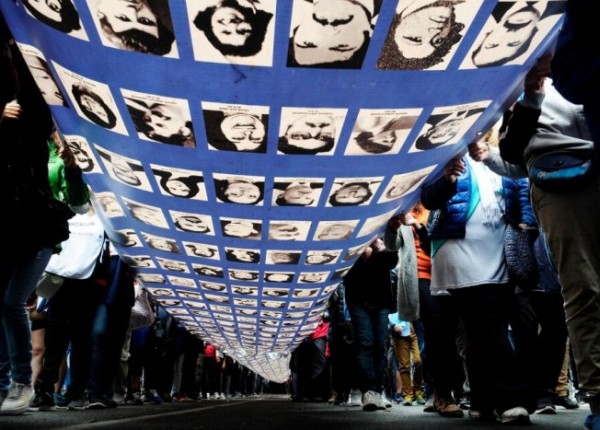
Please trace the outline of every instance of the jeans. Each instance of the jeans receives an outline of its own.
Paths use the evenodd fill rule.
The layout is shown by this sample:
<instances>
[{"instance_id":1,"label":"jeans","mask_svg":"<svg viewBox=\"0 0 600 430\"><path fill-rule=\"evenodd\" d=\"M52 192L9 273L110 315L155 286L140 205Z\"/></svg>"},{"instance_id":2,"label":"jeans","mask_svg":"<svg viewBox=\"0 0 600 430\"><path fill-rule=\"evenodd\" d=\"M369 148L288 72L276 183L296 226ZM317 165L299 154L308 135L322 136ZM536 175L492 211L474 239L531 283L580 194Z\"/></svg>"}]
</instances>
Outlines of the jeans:
<instances>
[{"instance_id":1,"label":"jeans","mask_svg":"<svg viewBox=\"0 0 600 430\"><path fill-rule=\"evenodd\" d=\"M390 310L386 308L379 308L364 304L348 304L351 319L357 344L357 360L359 387L362 392L373 391L383 393L387 359L386 355L388 342L388 317Z\"/></svg>"},{"instance_id":2,"label":"jeans","mask_svg":"<svg viewBox=\"0 0 600 430\"><path fill-rule=\"evenodd\" d=\"M32 351L30 321L26 306L26 302L34 290L53 252L52 248L43 248L29 258L19 261L4 261L3 265L0 283L0 318L2 325L0 332L0 391L8 391L10 384L10 379L17 383L31 384L32 372L31 365Z\"/></svg>"},{"instance_id":3,"label":"jeans","mask_svg":"<svg viewBox=\"0 0 600 430\"><path fill-rule=\"evenodd\" d=\"M561 282L567 325L579 379L579 388L598 400L591 404L593 413L600 413L600 329L600 251L600 225L597 218L600 213L600 172L596 169L595 177L586 184L563 193L546 192L533 184L531 191L532 202L546 239Z\"/></svg>"}]
</instances>

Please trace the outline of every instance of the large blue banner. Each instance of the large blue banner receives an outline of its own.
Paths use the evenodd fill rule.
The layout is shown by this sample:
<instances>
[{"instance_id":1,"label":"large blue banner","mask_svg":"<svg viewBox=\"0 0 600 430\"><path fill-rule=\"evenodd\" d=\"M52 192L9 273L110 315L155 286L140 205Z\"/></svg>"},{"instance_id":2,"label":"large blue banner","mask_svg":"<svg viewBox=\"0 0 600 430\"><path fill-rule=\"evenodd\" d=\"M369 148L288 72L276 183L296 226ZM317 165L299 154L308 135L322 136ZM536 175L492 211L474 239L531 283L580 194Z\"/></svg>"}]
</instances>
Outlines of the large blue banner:
<instances>
[{"instance_id":1,"label":"large blue banner","mask_svg":"<svg viewBox=\"0 0 600 430\"><path fill-rule=\"evenodd\" d=\"M445 163L501 117L502 111L516 99L522 79L537 57L550 48L561 22L565 1L443 0L42 0L2 0L0 6L69 146L75 152L120 255L138 269L140 283L185 327L273 382L287 380L289 353L315 329L335 288L365 247L382 232L390 216L408 209L417 201L422 184L437 177Z\"/></svg>"}]
</instances>

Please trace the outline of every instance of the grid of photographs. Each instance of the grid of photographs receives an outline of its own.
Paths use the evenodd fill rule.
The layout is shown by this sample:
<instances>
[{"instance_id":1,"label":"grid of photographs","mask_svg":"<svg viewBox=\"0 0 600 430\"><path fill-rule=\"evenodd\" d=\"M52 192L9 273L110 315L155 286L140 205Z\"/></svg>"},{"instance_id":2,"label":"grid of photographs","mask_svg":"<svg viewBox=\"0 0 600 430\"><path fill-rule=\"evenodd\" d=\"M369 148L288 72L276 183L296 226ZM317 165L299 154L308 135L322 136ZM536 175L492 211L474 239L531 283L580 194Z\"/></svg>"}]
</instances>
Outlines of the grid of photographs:
<instances>
[{"instance_id":1,"label":"grid of photographs","mask_svg":"<svg viewBox=\"0 0 600 430\"><path fill-rule=\"evenodd\" d=\"M175 7L174 0L62 0L59 11L47 2L17 0L1 5L5 16L23 14L34 25L18 34L44 32L55 44L67 40L117 60L132 57L149 76L157 63L191 68L194 76L171 80L163 75L161 84L122 85L118 69L97 70L79 66L69 55L47 47L34 36L16 41L43 96L57 118L58 126L94 192L93 200L122 258L137 270L137 279L159 304L189 331L224 350L249 367L275 381L287 374L289 353L316 328L333 292L368 244L381 235L389 218L416 203L420 187L438 174L446 161L460 152L498 105L497 100L464 94L454 98L410 92L416 71L431 77L437 72L482 73L523 66L556 28L564 11L565 0L458 0L393 0L395 7L386 9L391 16L381 18L382 0L294 0L285 5L275 0L185 0ZM327 88L316 88L322 102L301 104L305 92L315 92L309 76L331 75L332 71L355 82L362 71L384 80L409 78L407 96L399 90L397 104L353 99L346 107L327 99ZM241 82L274 70L306 74L306 88L282 88L280 94L237 94L235 89L219 88L221 96L202 97L202 90L188 91L187 85L213 85L204 76L236 72Z\"/></svg>"}]
</instances>

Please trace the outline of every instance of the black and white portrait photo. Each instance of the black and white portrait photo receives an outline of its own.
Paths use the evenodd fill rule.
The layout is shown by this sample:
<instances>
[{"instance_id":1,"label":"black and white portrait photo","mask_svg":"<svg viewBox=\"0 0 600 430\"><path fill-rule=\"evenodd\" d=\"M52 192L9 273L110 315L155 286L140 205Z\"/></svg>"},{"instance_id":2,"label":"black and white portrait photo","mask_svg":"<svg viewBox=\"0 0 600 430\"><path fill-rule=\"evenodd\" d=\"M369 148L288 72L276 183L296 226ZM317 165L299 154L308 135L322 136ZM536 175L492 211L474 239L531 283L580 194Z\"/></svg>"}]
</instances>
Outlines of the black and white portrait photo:
<instances>
[{"instance_id":1,"label":"black and white portrait photo","mask_svg":"<svg viewBox=\"0 0 600 430\"><path fill-rule=\"evenodd\" d=\"M109 47L128 51L174 58L178 58L178 54L168 0L86 0L102 44Z\"/></svg>"},{"instance_id":2,"label":"black and white portrait photo","mask_svg":"<svg viewBox=\"0 0 600 430\"><path fill-rule=\"evenodd\" d=\"M361 69L369 45L382 0L293 0L292 20L289 37L287 63L287 67L300 67L346 69Z\"/></svg>"},{"instance_id":3,"label":"black and white portrait photo","mask_svg":"<svg viewBox=\"0 0 600 430\"><path fill-rule=\"evenodd\" d=\"M444 70L452 58L459 44L470 25L481 4L480 0L401 0L398 4L377 63L377 70Z\"/></svg>"},{"instance_id":4,"label":"black and white portrait photo","mask_svg":"<svg viewBox=\"0 0 600 430\"><path fill-rule=\"evenodd\" d=\"M140 190L147 191L153 191L141 162L112 152L98 146L95 147L104 165L106 170L111 178L121 183Z\"/></svg>"},{"instance_id":5,"label":"black and white portrait photo","mask_svg":"<svg viewBox=\"0 0 600 430\"><path fill-rule=\"evenodd\" d=\"M345 155L391 155L398 154L407 138L422 110L418 109L388 110L361 109L359 113L353 128L351 137L346 147Z\"/></svg>"},{"instance_id":6,"label":"black and white portrait photo","mask_svg":"<svg viewBox=\"0 0 600 430\"><path fill-rule=\"evenodd\" d=\"M522 65L528 60L529 56L546 37L553 27L557 25L565 8L565 1L512 1L502 0L497 3L486 23L459 68L465 69L495 67L509 65Z\"/></svg>"},{"instance_id":7,"label":"black and white portrait photo","mask_svg":"<svg viewBox=\"0 0 600 430\"><path fill-rule=\"evenodd\" d=\"M87 41L88 37L86 32L81 22L80 15L75 5L73 0L47 1L49 0L21 0L27 13L39 21L57 30L76 38Z\"/></svg>"},{"instance_id":8,"label":"black and white portrait photo","mask_svg":"<svg viewBox=\"0 0 600 430\"><path fill-rule=\"evenodd\" d=\"M201 171L193 171L151 164L152 173L159 186L160 191L162 195L182 198L194 200L199 200L206 201L207 197L206 192L203 175Z\"/></svg>"},{"instance_id":9,"label":"black and white portrait photo","mask_svg":"<svg viewBox=\"0 0 600 430\"><path fill-rule=\"evenodd\" d=\"M307 236L311 225L311 221L299 221L273 220L269 222L268 240L287 241L303 241L307 240Z\"/></svg>"},{"instance_id":10,"label":"black and white portrait photo","mask_svg":"<svg viewBox=\"0 0 600 430\"><path fill-rule=\"evenodd\" d=\"M393 176L388 183L384 191L379 199L378 203L383 203L398 199L416 190L425 180L429 175L437 166L435 164L434 166L430 166L407 173L399 174Z\"/></svg>"},{"instance_id":11,"label":"black and white portrait photo","mask_svg":"<svg viewBox=\"0 0 600 430\"><path fill-rule=\"evenodd\" d=\"M21 52L34 80L38 87L42 96L48 105L53 105L67 107L66 99L42 52L32 45L17 43L18 48Z\"/></svg>"},{"instance_id":12,"label":"black and white portrait photo","mask_svg":"<svg viewBox=\"0 0 600 430\"><path fill-rule=\"evenodd\" d=\"M87 140L83 136L73 135L63 135L65 140L77 162L78 165L84 173L102 173L102 170Z\"/></svg>"},{"instance_id":13,"label":"black and white portrait photo","mask_svg":"<svg viewBox=\"0 0 600 430\"><path fill-rule=\"evenodd\" d=\"M202 109L205 123L206 137L210 149L215 150L260 153L266 153L268 130L269 106L232 105L208 102L202 102Z\"/></svg>"},{"instance_id":14,"label":"black and white portrait photo","mask_svg":"<svg viewBox=\"0 0 600 430\"><path fill-rule=\"evenodd\" d=\"M294 178L276 177L274 181L272 205L277 206L295 206L314 207L318 206L321 193L325 182L325 178Z\"/></svg>"},{"instance_id":15,"label":"black and white portrait photo","mask_svg":"<svg viewBox=\"0 0 600 430\"><path fill-rule=\"evenodd\" d=\"M189 23L195 60L207 62L259 66L271 66L273 53L276 0L187 0L187 10L190 22Z\"/></svg>"},{"instance_id":16,"label":"black and white portrait photo","mask_svg":"<svg viewBox=\"0 0 600 430\"><path fill-rule=\"evenodd\" d=\"M435 149L445 145L450 145L459 143L466 132L470 129L490 103L490 101L482 101L466 105L452 106L435 108L424 125L409 152L425 151Z\"/></svg>"},{"instance_id":17,"label":"black and white portrait photo","mask_svg":"<svg viewBox=\"0 0 600 430\"><path fill-rule=\"evenodd\" d=\"M263 205L265 177L230 175L218 173L214 173L213 176L215 192L218 201L222 203L228 203L261 206Z\"/></svg>"},{"instance_id":18,"label":"black and white portrait photo","mask_svg":"<svg viewBox=\"0 0 600 430\"><path fill-rule=\"evenodd\" d=\"M282 107L278 144L278 153L289 155L332 155L335 149L347 111L347 109L317 109Z\"/></svg>"},{"instance_id":19,"label":"black and white portrait photo","mask_svg":"<svg viewBox=\"0 0 600 430\"><path fill-rule=\"evenodd\" d=\"M332 186L327 202L326 206L332 207L341 206L360 206L369 204L374 194L377 190L384 177L371 177L369 178L336 178Z\"/></svg>"},{"instance_id":20,"label":"black and white portrait photo","mask_svg":"<svg viewBox=\"0 0 600 430\"><path fill-rule=\"evenodd\" d=\"M194 213L182 212L173 210L169 210L169 213L175 226L178 231L203 234L213 236L215 232L212 219L209 215Z\"/></svg>"},{"instance_id":21,"label":"black and white portrait photo","mask_svg":"<svg viewBox=\"0 0 600 430\"><path fill-rule=\"evenodd\" d=\"M220 260L219 248L214 245L203 243L183 241L183 245L187 255L191 256L196 257L204 258L214 260Z\"/></svg>"},{"instance_id":22,"label":"black and white portrait photo","mask_svg":"<svg viewBox=\"0 0 600 430\"><path fill-rule=\"evenodd\" d=\"M129 90L121 89L126 106L139 138L146 141L190 148L196 147L195 135L187 100L134 92Z\"/></svg>"},{"instance_id":23,"label":"black and white portrait photo","mask_svg":"<svg viewBox=\"0 0 600 430\"><path fill-rule=\"evenodd\" d=\"M168 223L161 208L139 202L123 197L123 201L129 211L130 216L134 219L147 225L168 229L169 227Z\"/></svg>"},{"instance_id":24,"label":"black and white portrait photo","mask_svg":"<svg viewBox=\"0 0 600 430\"><path fill-rule=\"evenodd\" d=\"M88 121L106 129L124 135L128 135L125 125L122 119L113 96L108 85L104 83L93 80L68 70L55 62L52 63L78 115Z\"/></svg>"}]
</instances>

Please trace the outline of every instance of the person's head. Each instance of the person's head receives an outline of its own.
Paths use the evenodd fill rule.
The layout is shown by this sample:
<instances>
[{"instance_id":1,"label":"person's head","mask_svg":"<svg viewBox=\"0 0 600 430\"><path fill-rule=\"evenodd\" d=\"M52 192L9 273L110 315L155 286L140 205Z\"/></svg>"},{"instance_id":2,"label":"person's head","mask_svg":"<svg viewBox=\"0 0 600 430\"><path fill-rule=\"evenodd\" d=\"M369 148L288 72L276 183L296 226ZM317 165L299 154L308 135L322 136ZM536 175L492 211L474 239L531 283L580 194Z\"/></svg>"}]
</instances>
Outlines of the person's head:
<instances>
[{"instance_id":1,"label":"person's head","mask_svg":"<svg viewBox=\"0 0 600 430\"><path fill-rule=\"evenodd\" d=\"M83 172L91 172L94 168L94 162L92 158L88 153L78 142L72 141L67 141L72 153L76 160L78 165Z\"/></svg>"},{"instance_id":2,"label":"person's head","mask_svg":"<svg viewBox=\"0 0 600 430\"><path fill-rule=\"evenodd\" d=\"M174 197L191 198L197 196L200 191L200 187L199 185L204 179L200 176L195 175L187 176L175 176L170 172L156 169L152 169L154 174L160 177L159 183L161 187L165 192Z\"/></svg>"},{"instance_id":3,"label":"person's head","mask_svg":"<svg viewBox=\"0 0 600 430\"><path fill-rule=\"evenodd\" d=\"M115 156L111 158L112 170L115 177L119 180L128 185L135 186L140 186L142 183L141 179L138 176L132 165L126 160L120 157Z\"/></svg>"},{"instance_id":4,"label":"person's head","mask_svg":"<svg viewBox=\"0 0 600 430\"><path fill-rule=\"evenodd\" d=\"M457 113L453 114L433 125L422 135L418 138L415 144L417 149L424 150L435 148L449 142L457 137L462 128L466 112L462 113L463 114Z\"/></svg>"},{"instance_id":5,"label":"person's head","mask_svg":"<svg viewBox=\"0 0 600 430\"><path fill-rule=\"evenodd\" d=\"M356 135L355 140L357 145L366 152L373 154L381 154L390 151L396 142L397 139L394 130L385 130L377 133L375 133L368 131L363 131Z\"/></svg>"},{"instance_id":6,"label":"person's head","mask_svg":"<svg viewBox=\"0 0 600 430\"><path fill-rule=\"evenodd\" d=\"M155 103L149 106L142 116L140 124L137 124L139 131L146 135L150 139L163 143L178 145L182 145L187 140L191 138L193 134L191 124L185 117L183 110L178 106Z\"/></svg>"},{"instance_id":7,"label":"person's head","mask_svg":"<svg viewBox=\"0 0 600 430\"><path fill-rule=\"evenodd\" d=\"M79 15L74 5L71 0L22 0L24 5L31 14L40 21L56 29L65 33L71 33L72 31L81 29Z\"/></svg>"},{"instance_id":8,"label":"person's head","mask_svg":"<svg viewBox=\"0 0 600 430\"><path fill-rule=\"evenodd\" d=\"M252 222L243 220L234 220L222 222L222 227L223 235L228 237L249 238L259 238L260 232L256 228Z\"/></svg>"},{"instance_id":9,"label":"person's head","mask_svg":"<svg viewBox=\"0 0 600 430\"><path fill-rule=\"evenodd\" d=\"M28 56L31 59L28 61L29 69L46 103L50 105L61 105L66 106L66 102L65 99L49 69L47 63L39 57L35 56Z\"/></svg>"},{"instance_id":10,"label":"person's head","mask_svg":"<svg viewBox=\"0 0 600 430\"><path fill-rule=\"evenodd\" d=\"M272 14L256 9L254 0L221 0L218 4L199 11L193 22L196 27L205 34L206 38L212 46L225 56L247 57L255 55L261 51L269 22L272 18Z\"/></svg>"},{"instance_id":11,"label":"person's head","mask_svg":"<svg viewBox=\"0 0 600 430\"><path fill-rule=\"evenodd\" d=\"M307 183L299 182L295 182L288 185L277 197L275 203L279 206L307 206L312 205L315 201L315 190Z\"/></svg>"},{"instance_id":12,"label":"person's head","mask_svg":"<svg viewBox=\"0 0 600 430\"><path fill-rule=\"evenodd\" d=\"M184 262L169 260L164 260L162 264L163 269L172 271L181 272L187 272L188 270L186 265Z\"/></svg>"},{"instance_id":13,"label":"person's head","mask_svg":"<svg viewBox=\"0 0 600 430\"><path fill-rule=\"evenodd\" d=\"M266 129L265 125L257 116L243 113L225 116L222 120L215 136L212 136L212 140L217 144L221 143L223 147L229 146L227 144L233 145L237 151L252 152L265 152L266 148Z\"/></svg>"},{"instance_id":14,"label":"person's head","mask_svg":"<svg viewBox=\"0 0 600 430\"><path fill-rule=\"evenodd\" d=\"M300 254L296 252L274 251L269 254L272 264L297 264L300 258Z\"/></svg>"},{"instance_id":15,"label":"person's head","mask_svg":"<svg viewBox=\"0 0 600 430\"><path fill-rule=\"evenodd\" d=\"M210 258L214 257L217 253L217 249L206 245L188 243L184 245L193 255L201 257Z\"/></svg>"},{"instance_id":16,"label":"person's head","mask_svg":"<svg viewBox=\"0 0 600 430\"><path fill-rule=\"evenodd\" d=\"M514 7L509 10L498 24L492 30L487 33L482 41L472 53L471 58L475 66L479 68L484 67L500 66L509 62L517 58L528 50L532 40L537 31L537 25L541 17L540 11L534 6L532 2L516 2Z\"/></svg>"},{"instance_id":17,"label":"person's head","mask_svg":"<svg viewBox=\"0 0 600 430\"><path fill-rule=\"evenodd\" d=\"M404 195L419 182L423 178L420 176L413 176L411 177L407 177L400 179L395 180L386 192L384 196L388 199L395 199L400 197Z\"/></svg>"},{"instance_id":18,"label":"person's head","mask_svg":"<svg viewBox=\"0 0 600 430\"><path fill-rule=\"evenodd\" d=\"M148 225L157 225L161 216L159 210L150 207L135 205L137 204L128 204L132 217Z\"/></svg>"},{"instance_id":19,"label":"person's head","mask_svg":"<svg viewBox=\"0 0 600 430\"><path fill-rule=\"evenodd\" d=\"M456 22L455 8L456 0L438 0L427 2L412 2L393 18L390 31L386 38L379 63L380 69L409 70L423 70L431 67L443 61L454 45L460 41L462 37L460 33L464 28L464 24Z\"/></svg>"},{"instance_id":20,"label":"person's head","mask_svg":"<svg viewBox=\"0 0 600 430\"><path fill-rule=\"evenodd\" d=\"M232 180L215 181L216 192L217 198L223 202L252 205L258 204L263 198L263 187L257 183L245 180L232 179Z\"/></svg>"},{"instance_id":21,"label":"person's head","mask_svg":"<svg viewBox=\"0 0 600 430\"><path fill-rule=\"evenodd\" d=\"M328 115L304 115L292 122L287 128L283 136L279 136L278 150L286 154L314 154L331 151L335 143L335 134L336 132L334 119Z\"/></svg>"},{"instance_id":22,"label":"person's head","mask_svg":"<svg viewBox=\"0 0 600 430\"><path fill-rule=\"evenodd\" d=\"M265 273L265 281L268 282L291 282L293 276L292 274L276 272L271 272L273 273Z\"/></svg>"},{"instance_id":23,"label":"person's head","mask_svg":"<svg viewBox=\"0 0 600 430\"><path fill-rule=\"evenodd\" d=\"M294 225L286 223L271 223L269 229L269 240L293 240L297 239L300 235L300 231L298 227Z\"/></svg>"},{"instance_id":24,"label":"person's head","mask_svg":"<svg viewBox=\"0 0 600 430\"><path fill-rule=\"evenodd\" d=\"M179 253L179 248L176 242L172 240L166 238L158 237L148 237L147 242L149 247L155 249L175 253Z\"/></svg>"},{"instance_id":25,"label":"person's head","mask_svg":"<svg viewBox=\"0 0 600 430\"><path fill-rule=\"evenodd\" d=\"M201 266L199 267L195 267L194 270L197 274L206 276L222 278L224 277L222 270L218 268L214 267L205 266Z\"/></svg>"},{"instance_id":26,"label":"person's head","mask_svg":"<svg viewBox=\"0 0 600 430\"><path fill-rule=\"evenodd\" d=\"M113 217L122 216L123 212L121 207L117 201L115 196L108 194L97 197L98 201L104 213L109 217Z\"/></svg>"},{"instance_id":27,"label":"person's head","mask_svg":"<svg viewBox=\"0 0 600 430\"><path fill-rule=\"evenodd\" d=\"M314 283L321 282L324 280L324 276L322 274L318 273L302 273L299 278L300 282L309 283Z\"/></svg>"},{"instance_id":28,"label":"person's head","mask_svg":"<svg viewBox=\"0 0 600 430\"><path fill-rule=\"evenodd\" d=\"M335 254L323 252L313 252L306 256L305 261L306 264L315 265L325 264L333 262L338 256Z\"/></svg>"},{"instance_id":29,"label":"person's head","mask_svg":"<svg viewBox=\"0 0 600 430\"><path fill-rule=\"evenodd\" d=\"M293 33L289 45L288 66L340 68L360 68L369 43L372 29L372 22L375 12L374 7L368 8L364 5L369 2L348 0L314 0L311 13L293 29Z\"/></svg>"},{"instance_id":30,"label":"person's head","mask_svg":"<svg viewBox=\"0 0 600 430\"><path fill-rule=\"evenodd\" d=\"M352 234L354 230L353 226L346 224L332 224L325 227L317 236L317 240L339 240L348 239Z\"/></svg>"},{"instance_id":31,"label":"person's head","mask_svg":"<svg viewBox=\"0 0 600 430\"><path fill-rule=\"evenodd\" d=\"M258 279L258 272L251 272L243 270L230 270L229 272L229 276L234 279L241 280L253 281Z\"/></svg>"},{"instance_id":32,"label":"person's head","mask_svg":"<svg viewBox=\"0 0 600 430\"><path fill-rule=\"evenodd\" d=\"M368 183L364 182L354 182L345 184L330 195L329 202L333 206L355 206L360 205L368 201L372 196L372 191L371 191Z\"/></svg>"},{"instance_id":33,"label":"person's head","mask_svg":"<svg viewBox=\"0 0 600 430\"><path fill-rule=\"evenodd\" d=\"M77 83L72 86L71 90L77 104L83 114L91 121L103 127L111 129L115 127L117 120L116 116L100 96L94 92L85 85L81 83Z\"/></svg>"},{"instance_id":34,"label":"person's head","mask_svg":"<svg viewBox=\"0 0 600 430\"><path fill-rule=\"evenodd\" d=\"M235 261L247 263L258 263L260 259L260 254L254 251L249 250L245 249L233 248L226 248L226 256L227 260L231 261Z\"/></svg>"},{"instance_id":35,"label":"person's head","mask_svg":"<svg viewBox=\"0 0 600 430\"><path fill-rule=\"evenodd\" d=\"M209 227L204 220L197 216L192 214L188 214L186 215L180 215L175 218L174 222L178 229L188 232L199 233L208 233L211 231Z\"/></svg>"},{"instance_id":36,"label":"person's head","mask_svg":"<svg viewBox=\"0 0 600 430\"><path fill-rule=\"evenodd\" d=\"M97 5L96 12L101 29L104 35L111 44L120 49L158 55L165 55L171 51L174 40L174 33L164 25L150 5L149 0L99 0Z\"/></svg>"}]
</instances>

